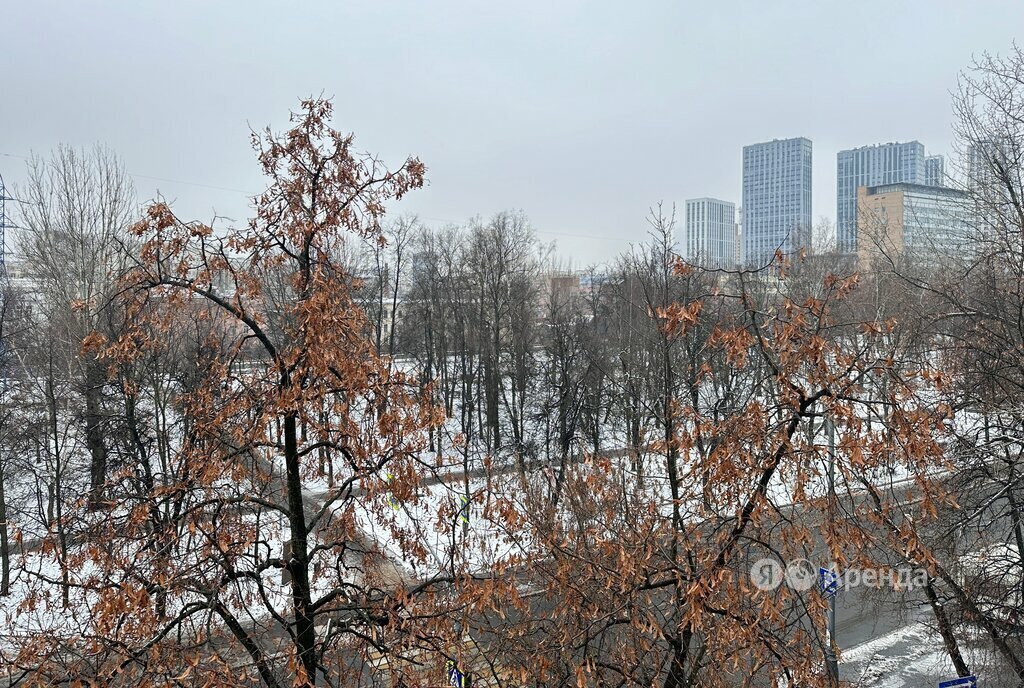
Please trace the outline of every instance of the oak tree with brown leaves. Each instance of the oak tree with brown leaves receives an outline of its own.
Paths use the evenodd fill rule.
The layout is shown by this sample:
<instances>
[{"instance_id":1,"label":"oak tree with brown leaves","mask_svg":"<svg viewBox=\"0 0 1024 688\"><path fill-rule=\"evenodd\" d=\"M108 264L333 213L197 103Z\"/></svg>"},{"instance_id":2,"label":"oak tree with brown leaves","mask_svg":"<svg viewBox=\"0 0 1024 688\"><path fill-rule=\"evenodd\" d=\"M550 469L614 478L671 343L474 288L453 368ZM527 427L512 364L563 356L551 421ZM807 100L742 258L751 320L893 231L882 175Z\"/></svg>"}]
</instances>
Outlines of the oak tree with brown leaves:
<instances>
[{"instance_id":1,"label":"oak tree with brown leaves","mask_svg":"<svg viewBox=\"0 0 1024 688\"><path fill-rule=\"evenodd\" d=\"M412 157L394 171L353 148L353 138L330 128L331 102L312 98L303 102L287 132L253 134L253 145L270 185L254 200L255 214L246 227L220 230L203 223L182 221L161 201L150 206L131 232L138 242L135 264L121 277L118 305L125 312L126 333L108 341L97 335L86 344L107 363L112 378L177 337L196 338L194 379L176 388L171 409L174 437L167 460L128 468L108 479L109 514L75 514L88 527L67 554L71 593L68 611L55 615L42 583L25 601L20 650L12 661L30 685L245 685L256 679L269 687L353 683L373 659L417 645L425 627L410 628L417 611L404 572L383 557L366 530L387 507L386 493L399 497L413 489L428 466L419 463L427 434L442 418L416 380L378 356L352 292L360 280L342 262L346 241L381 241L381 222L389 204L424 184L425 165Z\"/></svg>"}]
</instances>

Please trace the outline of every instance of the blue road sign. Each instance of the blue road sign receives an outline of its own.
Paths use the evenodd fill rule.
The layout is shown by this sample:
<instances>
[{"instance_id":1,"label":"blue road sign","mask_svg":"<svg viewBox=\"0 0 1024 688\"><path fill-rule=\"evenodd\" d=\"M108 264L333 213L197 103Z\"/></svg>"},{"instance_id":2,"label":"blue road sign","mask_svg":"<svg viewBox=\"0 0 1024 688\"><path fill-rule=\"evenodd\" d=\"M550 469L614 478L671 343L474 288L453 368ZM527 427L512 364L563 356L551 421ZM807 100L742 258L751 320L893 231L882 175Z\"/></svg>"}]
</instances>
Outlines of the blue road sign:
<instances>
[{"instance_id":1,"label":"blue road sign","mask_svg":"<svg viewBox=\"0 0 1024 688\"><path fill-rule=\"evenodd\" d=\"M977 677L972 675L967 676L940 682L938 684L938 688L977 688Z\"/></svg>"},{"instance_id":2,"label":"blue road sign","mask_svg":"<svg viewBox=\"0 0 1024 688\"><path fill-rule=\"evenodd\" d=\"M838 589L838 576L836 572L820 566L818 579L819 589L825 597L834 597Z\"/></svg>"},{"instance_id":3,"label":"blue road sign","mask_svg":"<svg viewBox=\"0 0 1024 688\"><path fill-rule=\"evenodd\" d=\"M451 660L446 661L446 668L449 684L454 688L464 688L465 684L465 677Z\"/></svg>"}]
</instances>

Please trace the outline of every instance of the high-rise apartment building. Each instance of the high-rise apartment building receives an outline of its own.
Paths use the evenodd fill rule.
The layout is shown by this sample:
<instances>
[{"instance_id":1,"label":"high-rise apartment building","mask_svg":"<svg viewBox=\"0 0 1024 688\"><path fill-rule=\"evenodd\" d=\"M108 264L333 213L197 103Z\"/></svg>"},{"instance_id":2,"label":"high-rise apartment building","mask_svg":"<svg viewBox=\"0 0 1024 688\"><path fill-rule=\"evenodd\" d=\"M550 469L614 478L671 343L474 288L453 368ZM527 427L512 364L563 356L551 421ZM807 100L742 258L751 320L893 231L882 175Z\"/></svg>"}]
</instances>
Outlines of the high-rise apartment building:
<instances>
[{"instance_id":1,"label":"high-rise apartment building","mask_svg":"<svg viewBox=\"0 0 1024 688\"><path fill-rule=\"evenodd\" d=\"M854 149L840 151L837 156L837 250L843 253L851 253L857 249L857 196L859 187L903 183L934 186L944 186L944 159L940 156L926 156L924 146L916 140L908 142L898 142L865 146Z\"/></svg>"},{"instance_id":2,"label":"high-rise apartment building","mask_svg":"<svg viewBox=\"0 0 1024 688\"><path fill-rule=\"evenodd\" d=\"M803 248L811 248L812 198L812 142L804 137L748 145L743 148L743 187L742 194L744 263L754 265L764 265L770 261L777 249L789 254Z\"/></svg>"},{"instance_id":3,"label":"high-rise apartment building","mask_svg":"<svg viewBox=\"0 0 1024 688\"><path fill-rule=\"evenodd\" d=\"M1011 141L1002 141L991 140L972 142L967 149L967 187L975 192L995 192L1001 195L1006 193L1006 185L1005 180L1008 173L1012 175L1017 166L1014 160L1014 147Z\"/></svg>"},{"instance_id":4,"label":"high-rise apartment building","mask_svg":"<svg viewBox=\"0 0 1024 688\"><path fill-rule=\"evenodd\" d=\"M945 187L944 157L939 155L925 157L924 184L928 186Z\"/></svg>"},{"instance_id":5,"label":"high-rise apartment building","mask_svg":"<svg viewBox=\"0 0 1024 688\"><path fill-rule=\"evenodd\" d=\"M742 229L743 225L742 213L742 207L738 208L737 207L735 233L735 265L744 265L743 246L743 233Z\"/></svg>"},{"instance_id":6,"label":"high-rise apartment building","mask_svg":"<svg viewBox=\"0 0 1024 688\"><path fill-rule=\"evenodd\" d=\"M727 268L735 265L736 247L736 209L733 203L711 198L685 200L685 236L683 249L687 260L696 264L712 268Z\"/></svg>"}]
</instances>

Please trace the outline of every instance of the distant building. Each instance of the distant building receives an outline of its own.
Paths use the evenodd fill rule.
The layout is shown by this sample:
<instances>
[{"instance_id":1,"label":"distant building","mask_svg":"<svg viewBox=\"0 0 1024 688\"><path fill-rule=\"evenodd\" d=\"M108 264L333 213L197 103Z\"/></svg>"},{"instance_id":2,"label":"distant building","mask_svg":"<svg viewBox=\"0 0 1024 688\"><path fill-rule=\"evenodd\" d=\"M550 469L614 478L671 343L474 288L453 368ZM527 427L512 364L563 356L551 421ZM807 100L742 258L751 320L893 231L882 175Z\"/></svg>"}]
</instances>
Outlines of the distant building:
<instances>
[{"instance_id":1,"label":"distant building","mask_svg":"<svg viewBox=\"0 0 1024 688\"><path fill-rule=\"evenodd\" d=\"M736 265L743 265L744 263L743 249L742 214L742 207L737 209L735 232L735 261Z\"/></svg>"},{"instance_id":2,"label":"distant building","mask_svg":"<svg viewBox=\"0 0 1024 688\"><path fill-rule=\"evenodd\" d=\"M1020 165L1013 154L1014 146L1012 142L985 141L972 143L968 148L967 172L968 176L967 183L968 188L985 196L995 195L1001 197L1007 195L1006 178L1013 180Z\"/></svg>"},{"instance_id":3,"label":"distant building","mask_svg":"<svg viewBox=\"0 0 1024 688\"><path fill-rule=\"evenodd\" d=\"M976 142L969 145L967 149L967 187L973 190L991 184L995 178L995 172L998 168L998 164L1002 157L1000 147L994 142Z\"/></svg>"},{"instance_id":4,"label":"distant building","mask_svg":"<svg viewBox=\"0 0 1024 688\"><path fill-rule=\"evenodd\" d=\"M592 295L600 292L603 287L612 283L612 279L608 275L600 274L582 273L580 276L580 293L586 295Z\"/></svg>"},{"instance_id":5,"label":"distant building","mask_svg":"<svg viewBox=\"0 0 1024 688\"><path fill-rule=\"evenodd\" d=\"M736 209L733 203L711 198L685 200L685 233L683 250L686 259L696 264L711 268L728 268L735 265L736 247Z\"/></svg>"},{"instance_id":6,"label":"distant building","mask_svg":"<svg viewBox=\"0 0 1024 688\"><path fill-rule=\"evenodd\" d=\"M547 287L541 295L541 312L550 314L564 309L571 305L574 299L582 293L580 275L571 273L552 273L544 276Z\"/></svg>"},{"instance_id":7,"label":"distant building","mask_svg":"<svg viewBox=\"0 0 1024 688\"><path fill-rule=\"evenodd\" d=\"M916 140L908 142L898 142L865 146L854 149L840 151L837 156L837 250L841 253L851 253L857 249L857 196L859 187L904 183L935 186L943 186L944 162L942 156L926 156L924 146Z\"/></svg>"},{"instance_id":8,"label":"distant building","mask_svg":"<svg viewBox=\"0 0 1024 688\"><path fill-rule=\"evenodd\" d=\"M945 180L944 157L939 155L925 157L925 169L924 184L930 186L946 186Z\"/></svg>"},{"instance_id":9,"label":"distant building","mask_svg":"<svg viewBox=\"0 0 1024 688\"><path fill-rule=\"evenodd\" d=\"M1006 138L1002 142L995 140L973 142L967 149L966 188L971 195L976 216L986 227L1002 233L1007 224L1019 224L1019 207L1021 195L1021 163L1019 143Z\"/></svg>"},{"instance_id":10,"label":"distant building","mask_svg":"<svg viewBox=\"0 0 1024 688\"><path fill-rule=\"evenodd\" d=\"M938 255L960 252L968 248L970 232L968 194L956 189L919 184L898 183L876 186L862 186L857 191L857 251L860 264L865 267L882 255L893 257L909 252Z\"/></svg>"},{"instance_id":11,"label":"distant building","mask_svg":"<svg viewBox=\"0 0 1024 688\"><path fill-rule=\"evenodd\" d=\"M768 264L777 249L787 253L811 247L812 199L812 142L804 137L748 145L743 148L743 185L742 196L743 218L743 261L748 264Z\"/></svg>"}]
</instances>

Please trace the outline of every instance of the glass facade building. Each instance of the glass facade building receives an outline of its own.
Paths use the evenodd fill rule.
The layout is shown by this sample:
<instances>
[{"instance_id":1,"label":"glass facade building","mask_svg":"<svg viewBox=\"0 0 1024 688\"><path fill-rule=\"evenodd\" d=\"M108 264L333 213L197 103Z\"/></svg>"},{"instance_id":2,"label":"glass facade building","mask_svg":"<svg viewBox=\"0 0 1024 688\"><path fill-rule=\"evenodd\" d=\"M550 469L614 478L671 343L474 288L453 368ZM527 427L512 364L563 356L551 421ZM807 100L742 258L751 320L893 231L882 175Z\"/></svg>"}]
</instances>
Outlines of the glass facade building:
<instances>
[{"instance_id":1,"label":"glass facade building","mask_svg":"<svg viewBox=\"0 0 1024 688\"><path fill-rule=\"evenodd\" d=\"M889 256L910 252L923 256L961 253L971 249L971 225L967 193L959 190L931 185L898 183L876 186L865 186L858 189L858 251L863 263L883 253Z\"/></svg>"},{"instance_id":2,"label":"glass facade building","mask_svg":"<svg viewBox=\"0 0 1024 688\"><path fill-rule=\"evenodd\" d=\"M934 186L943 186L944 162L942 156L926 156L924 145L916 141L880 144L840 151L837 156L837 250L842 253L853 253L857 248L857 193L859 187L903 183Z\"/></svg>"},{"instance_id":3,"label":"glass facade building","mask_svg":"<svg viewBox=\"0 0 1024 688\"><path fill-rule=\"evenodd\" d=\"M728 268L735 265L736 255L736 208L733 203L711 198L685 200L685 235L683 246L685 259L695 264L711 268Z\"/></svg>"},{"instance_id":4,"label":"glass facade building","mask_svg":"<svg viewBox=\"0 0 1024 688\"><path fill-rule=\"evenodd\" d=\"M939 154L934 156L929 156L925 158L925 169L924 184L928 186L945 187L945 181L944 158Z\"/></svg>"},{"instance_id":5,"label":"glass facade building","mask_svg":"<svg viewBox=\"0 0 1024 688\"><path fill-rule=\"evenodd\" d=\"M805 138L793 138L749 145L743 148L742 202L743 212L743 249L744 263L752 265L764 265L770 262L776 250L788 253L811 247L812 199L812 142Z\"/></svg>"},{"instance_id":6,"label":"glass facade building","mask_svg":"<svg viewBox=\"0 0 1024 688\"><path fill-rule=\"evenodd\" d=\"M972 142L967 148L967 184L969 189L987 195L994 193L1004 195L1008 192L1006 185L1007 172L1012 176L1017 164L1019 146L1011 140L1002 141L989 140Z\"/></svg>"}]
</instances>

